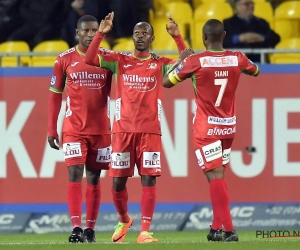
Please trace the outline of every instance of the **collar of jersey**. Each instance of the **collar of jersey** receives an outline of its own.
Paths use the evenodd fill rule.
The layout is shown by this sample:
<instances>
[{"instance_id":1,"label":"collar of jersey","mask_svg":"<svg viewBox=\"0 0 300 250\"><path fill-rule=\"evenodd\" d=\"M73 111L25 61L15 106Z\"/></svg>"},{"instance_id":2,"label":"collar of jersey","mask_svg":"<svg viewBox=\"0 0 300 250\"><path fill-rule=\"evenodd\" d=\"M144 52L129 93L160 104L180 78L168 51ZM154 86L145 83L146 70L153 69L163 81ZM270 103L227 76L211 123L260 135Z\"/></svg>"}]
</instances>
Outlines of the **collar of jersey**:
<instances>
[{"instance_id":1,"label":"collar of jersey","mask_svg":"<svg viewBox=\"0 0 300 250\"><path fill-rule=\"evenodd\" d=\"M80 48L78 44L76 47L77 52L82 55L85 55L87 50L87 49L81 47Z\"/></svg>"},{"instance_id":2,"label":"collar of jersey","mask_svg":"<svg viewBox=\"0 0 300 250\"><path fill-rule=\"evenodd\" d=\"M132 54L133 57L138 59L141 60L146 60L150 58L151 56L149 52L140 52L134 51Z\"/></svg>"},{"instance_id":3,"label":"collar of jersey","mask_svg":"<svg viewBox=\"0 0 300 250\"><path fill-rule=\"evenodd\" d=\"M211 49L207 49L207 51L212 52L224 52L225 50L226 49L219 50Z\"/></svg>"}]
</instances>

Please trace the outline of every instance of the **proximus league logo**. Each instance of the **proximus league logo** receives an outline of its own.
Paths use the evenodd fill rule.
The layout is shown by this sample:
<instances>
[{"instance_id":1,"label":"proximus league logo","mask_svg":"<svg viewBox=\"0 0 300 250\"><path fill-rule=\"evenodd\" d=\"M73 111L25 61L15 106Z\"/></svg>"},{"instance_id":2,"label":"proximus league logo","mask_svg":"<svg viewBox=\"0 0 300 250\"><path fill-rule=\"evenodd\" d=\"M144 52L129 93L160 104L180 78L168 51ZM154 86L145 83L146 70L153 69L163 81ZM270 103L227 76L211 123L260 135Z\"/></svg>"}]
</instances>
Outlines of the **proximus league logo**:
<instances>
[{"instance_id":1,"label":"proximus league logo","mask_svg":"<svg viewBox=\"0 0 300 250\"><path fill-rule=\"evenodd\" d=\"M157 80L155 76L143 76L126 74L122 74L124 85L125 86L131 89L134 89L141 92L147 92L152 90L156 87L157 83Z\"/></svg>"}]
</instances>

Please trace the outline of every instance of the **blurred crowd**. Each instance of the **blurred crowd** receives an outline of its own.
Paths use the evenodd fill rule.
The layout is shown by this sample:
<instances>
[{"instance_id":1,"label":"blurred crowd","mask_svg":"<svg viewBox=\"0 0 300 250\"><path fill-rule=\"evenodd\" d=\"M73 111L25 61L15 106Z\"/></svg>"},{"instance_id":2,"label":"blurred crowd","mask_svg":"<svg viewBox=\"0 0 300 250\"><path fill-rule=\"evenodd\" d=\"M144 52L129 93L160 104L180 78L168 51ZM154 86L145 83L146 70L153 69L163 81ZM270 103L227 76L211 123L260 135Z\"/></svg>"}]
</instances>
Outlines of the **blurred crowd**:
<instances>
[{"instance_id":1,"label":"blurred crowd","mask_svg":"<svg viewBox=\"0 0 300 250\"><path fill-rule=\"evenodd\" d=\"M32 50L38 44L43 41L48 40L62 39L68 43L69 47L76 45L77 41L75 33L78 18L84 15L91 15L97 18L99 22L111 11L115 11L114 27L106 39L112 48L118 38L129 37L132 35L132 30L135 24L140 21L144 21L149 22L149 16L150 10L154 8L153 0L0 0L0 43L7 41L26 41ZM280 36L271 29L269 23L262 18L256 18L254 15L254 4L253 0L228 0L234 10L234 14L231 18L223 20L227 34L224 44L224 48L273 48L280 42ZM252 55L252 60L258 62L259 60L259 55ZM273 0L273 7L282 0ZM188 1L193 7L193 0Z\"/></svg>"},{"instance_id":2,"label":"blurred crowd","mask_svg":"<svg viewBox=\"0 0 300 250\"><path fill-rule=\"evenodd\" d=\"M133 26L140 21L149 21L149 11L153 6L152 0L62 0L0 0L0 43L6 41L15 41L19 40L26 41L32 50L38 43L46 40L59 39L65 40L71 47L77 43L75 33L76 26L78 18L83 15L93 15L100 21L111 11L115 11L114 28L107 39L113 45L115 39L122 37L127 37L131 35Z\"/></svg>"}]
</instances>

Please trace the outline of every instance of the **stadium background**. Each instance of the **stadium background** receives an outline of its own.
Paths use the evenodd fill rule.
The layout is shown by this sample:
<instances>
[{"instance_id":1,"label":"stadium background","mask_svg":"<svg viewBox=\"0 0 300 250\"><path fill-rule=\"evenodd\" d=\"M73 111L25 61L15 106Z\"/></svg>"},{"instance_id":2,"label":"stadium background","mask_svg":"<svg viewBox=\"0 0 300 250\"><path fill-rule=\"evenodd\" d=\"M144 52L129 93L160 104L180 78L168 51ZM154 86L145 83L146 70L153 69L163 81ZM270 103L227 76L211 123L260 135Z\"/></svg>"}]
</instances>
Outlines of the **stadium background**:
<instances>
[{"instance_id":1,"label":"stadium background","mask_svg":"<svg viewBox=\"0 0 300 250\"><path fill-rule=\"evenodd\" d=\"M238 229L280 229L285 228L291 230L300 226L300 199L297 186L300 175L300 89L299 85L300 71L300 64L261 64L262 75L256 79L242 76L237 95L238 130L231 155L231 166L226 172L232 203L232 213ZM59 232L69 232L66 198L67 177L62 152L50 149L47 144L47 120L48 88L52 71L50 67L38 67L45 62L46 66L53 61L52 57L37 57L39 64L32 65L33 59L27 56L19 61L35 67L15 67L19 60L13 57L2 58L2 66L15 66L0 68L0 225L0 233L15 232L32 232L36 233ZM187 230L208 229L211 217L211 211L209 203L209 194L207 182L196 162L191 141L191 126L193 114L193 94L191 82L187 81L173 90L164 90L162 127L163 137L163 175L158 182L157 210L154 226L157 230ZM111 177L102 175L102 202L98 230L111 231L117 219L111 201ZM139 203L141 194L139 177L129 181L130 204L129 209L138 219L139 213ZM300 53L286 54L278 54L278 62L299 62ZM167 55L174 48L162 49ZM246 147L255 148L254 152L247 151ZM114 110L112 95L111 115ZM64 114L60 114L60 126ZM300 39L293 35L292 40Z\"/></svg>"}]
</instances>

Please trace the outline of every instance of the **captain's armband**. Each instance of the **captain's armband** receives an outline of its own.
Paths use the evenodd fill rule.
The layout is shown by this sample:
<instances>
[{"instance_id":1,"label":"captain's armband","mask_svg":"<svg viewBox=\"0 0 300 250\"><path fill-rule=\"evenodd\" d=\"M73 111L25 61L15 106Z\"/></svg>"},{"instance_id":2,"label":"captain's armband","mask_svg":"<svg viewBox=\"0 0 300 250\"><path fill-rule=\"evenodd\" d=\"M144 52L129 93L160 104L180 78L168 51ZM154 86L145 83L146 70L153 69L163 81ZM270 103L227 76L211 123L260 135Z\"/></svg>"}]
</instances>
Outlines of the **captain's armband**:
<instances>
[{"instance_id":1,"label":"captain's armband","mask_svg":"<svg viewBox=\"0 0 300 250\"><path fill-rule=\"evenodd\" d=\"M176 69L175 69L168 74L168 78L172 84L176 85L177 84L182 81L178 76L177 74L178 70Z\"/></svg>"}]
</instances>

